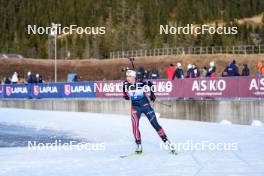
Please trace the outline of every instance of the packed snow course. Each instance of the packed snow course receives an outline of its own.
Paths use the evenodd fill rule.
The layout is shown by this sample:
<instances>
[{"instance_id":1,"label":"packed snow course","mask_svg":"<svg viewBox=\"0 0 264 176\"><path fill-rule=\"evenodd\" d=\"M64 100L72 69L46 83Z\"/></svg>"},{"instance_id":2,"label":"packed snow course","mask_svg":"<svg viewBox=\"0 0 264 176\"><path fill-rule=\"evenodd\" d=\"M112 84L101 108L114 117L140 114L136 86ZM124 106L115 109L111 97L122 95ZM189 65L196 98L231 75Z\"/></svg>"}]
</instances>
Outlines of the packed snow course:
<instances>
[{"instance_id":1,"label":"packed snow course","mask_svg":"<svg viewBox=\"0 0 264 176\"><path fill-rule=\"evenodd\" d=\"M264 176L264 127L211 123L166 119L158 119L171 141L176 144L178 151L178 155L173 155L168 151L161 147L160 140L156 133L145 116L142 116L140 120L140 128L142 137L143 149L143 154L139 156L132 155L124 158L119 157L131 154L135 147L131 126L131 121L128 115L99 114L93 113L57 112L15 109L0 108L0 176L56 176L61 175L65 176L114 175L126 175L130 176L139 175L155 176L182 175L187 176L191 175L208 176L238 175L257 176ZM52 147L43 149L37 148L28 148L28 141L34 141L46 144L58 141L66 144L75 141L89 144L90 148L78 148L75 145L70 149ZM99 144L99 148L91 147Z\"/></svg>"}]
</instances>

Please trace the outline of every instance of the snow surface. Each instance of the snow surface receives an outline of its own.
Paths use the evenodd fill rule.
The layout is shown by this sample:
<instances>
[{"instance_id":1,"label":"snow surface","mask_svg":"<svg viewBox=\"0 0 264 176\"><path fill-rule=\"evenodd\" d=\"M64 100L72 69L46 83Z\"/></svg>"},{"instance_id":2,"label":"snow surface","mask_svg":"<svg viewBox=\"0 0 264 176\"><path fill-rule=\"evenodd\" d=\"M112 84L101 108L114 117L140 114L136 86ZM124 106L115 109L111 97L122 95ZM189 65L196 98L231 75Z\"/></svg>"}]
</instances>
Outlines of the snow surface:
<instances>
[{"instance_id":1,"label":"snow surface","mask_svg":"<svg viewBox=\"0 0 264 176\"><path fill-rule=\"evenodd\" d=\"M131 131L131 124L130 117L125 115L100 114L92 113L55 112L0 108L0 124L4 127L9 128L8 133L4 133L4 129L0 129L0 136L2 131L2 140L13 139L8 137L14 126L13 137L17 135L34 136L39 132L52 133L52 131L63 134L95 143L103 142L106 147L104 151L74 150L67 151L45 150L33 150L26 147L0 147L0 176L47 176L56 176L61 175L65 176L114 175L138 175L164 176L171 175L182 175L186 176L191 175L207 176L240 175L250 175L264 176L264 128L256 126L226 125L211 123L189 121L166 119L159 119L159 121L167 133L171 141L178 143L192 140L194 142L208 141L211 143L236 143L239 149L226 151L209 150L207 147L205 150L180 150L178 155L174 156L165 150L160 150L160 140L156 133L152 128L147 119L143 115L140 121L140 127L143 143L143 149L145 154L141 156L133 156L125 158L120 158L120 155L126 155L133 151L135 146ZM24 129L30 129L23 133ZM18 129L22 129L21 133Z\"/></svg>"}]
</instances>

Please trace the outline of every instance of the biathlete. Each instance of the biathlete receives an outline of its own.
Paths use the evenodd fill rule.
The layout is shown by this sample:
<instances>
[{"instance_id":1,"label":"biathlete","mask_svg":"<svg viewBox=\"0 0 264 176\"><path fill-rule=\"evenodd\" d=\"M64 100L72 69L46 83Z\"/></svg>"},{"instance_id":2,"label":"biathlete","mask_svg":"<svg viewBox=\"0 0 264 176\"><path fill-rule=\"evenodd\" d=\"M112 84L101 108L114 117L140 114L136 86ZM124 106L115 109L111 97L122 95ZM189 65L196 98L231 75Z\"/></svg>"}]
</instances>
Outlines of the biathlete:
<instances>
[{"instance_id":1,"label":"biathlete","mask_svg":"<svg viewBox=\"0 0 264 176\"><path fill-rule=\"evenodd\" d=\"M127 70L126 73L126 81L124 81L123 86L123 95L124 99L129 100L131 100L131 115L132 127L133 133L137 147L136 148L135 153L139 154L142 153L141 134L140 136L139 125L139 121L142 113L144 113L150 122L152 126L156 131L162 140L168 147L171 151L172 153L176 153L176 151L171 142L169 141L167 136L163 129L159 124L158 122L154 111L150 104L150 102L145 92L145 86L148 86L150 89L150 100L154 102L156 98L154 93L152 89L150 88L154 85L151 81L137 80L136 77L136 71L132 70Z\"/></svg>"}]
</instances>

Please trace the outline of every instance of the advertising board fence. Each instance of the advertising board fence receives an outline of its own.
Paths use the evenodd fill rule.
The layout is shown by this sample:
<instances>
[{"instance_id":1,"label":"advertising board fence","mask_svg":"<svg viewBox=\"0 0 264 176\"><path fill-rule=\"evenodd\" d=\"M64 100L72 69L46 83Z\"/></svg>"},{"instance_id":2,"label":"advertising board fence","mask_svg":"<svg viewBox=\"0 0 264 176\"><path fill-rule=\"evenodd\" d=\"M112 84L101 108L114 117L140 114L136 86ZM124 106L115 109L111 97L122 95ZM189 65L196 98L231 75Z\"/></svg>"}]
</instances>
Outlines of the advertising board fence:
<instances>
[{"instance_id":1,"label":"advertising board fence","mask_svg":"<svg viewBox=\"0 0 264 176\"><path fill-rule=\"evenodd\" d=\"M157 97L164 98L194 98L192 99L201 98L264 98L264 77L230 77L226 78L222 77L223 78L207 78L187 79L167 80L163 79L159 80L152 80L153 84L153 89ZM88 82L66 83L54 83L32 84L20 84L0 85L0 98L8 99L9 98L19 99L34 98L121 98L123 95L123 80L116 80L114 81L92 81Z\"/></svg>"}]
</instances>

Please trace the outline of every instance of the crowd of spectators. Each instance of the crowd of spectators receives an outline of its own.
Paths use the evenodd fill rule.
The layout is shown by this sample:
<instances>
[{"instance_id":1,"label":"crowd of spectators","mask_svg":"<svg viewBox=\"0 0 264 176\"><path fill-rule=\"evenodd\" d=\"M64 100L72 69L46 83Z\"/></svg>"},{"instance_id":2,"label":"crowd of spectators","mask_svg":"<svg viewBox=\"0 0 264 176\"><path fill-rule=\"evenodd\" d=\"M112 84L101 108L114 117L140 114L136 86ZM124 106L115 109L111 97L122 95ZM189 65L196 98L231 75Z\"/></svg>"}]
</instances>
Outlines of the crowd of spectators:
<instances>
[{"instance_id":1,"label":"crowd of spectators","mask_svg":"<svg viewBox=\"0 0 264 176\"><path fill-rule=\"evenodd\" d=\"M240 76L250 76L251 74L250 70L247 64L243 64L242 72L239 72L239 68L235 60L231 61L233 62L227 64L225 68L219 76L216 71L217 69L214 60L210 62L208 67L206 66L200 68L195 64L188 64L185 71L183 68L182 64L178 62L176 65L172 64L168 66L166 71L167 75L167 79L171 80L178 79L190 78L207 77L213 78L217 76L227 77ZM43 76L37 73L35 75L28 71L26 78L21 78L17 72L14 72L12 76L7 76L2 80L2 84L17 84L21 83L32 84L44 83ZM160 75L159 70L155 67L150 71L146 69L142 64L137 71L137 78L142 79L160 79ZM260 61L257 65L257 71L255 75L259 77L264 76L264 66ZM73 80L74 83L80 81L79 77L76 75ZM129 67L121 69L125 72Z\"/></svg>"},{"instance_id":2,"label":"crowd of spectators","mask_svg":"<svg viewBox=\"0 0 264 176\"><path fill-rule=\"evenodd\" d=\"M212 60L209 64L209 67L205 66L203 68L199 69L196 64L188 64L187 67L185 74L184 72L181 63L177 63L177 65L170 64L168 68L167 69L167 79L172 80L176 79L191 78L206 77L210 77L212 78L217 76L215 63ZM240 74L239 69L235 60L234 59L231 63L227 64L227 65L220 76L224 77L243 76L250 76L250 70L247 64L243 64L243 68ZM262 63L258 63L258 68L256 74L259 77L264 76L264 67Z\"/></svg>"},{"instance_id":3,"label":"crowd of spectators","mask_svg":"<svg viewBox=\"0 0 264 176\"><path fill-rule=\"evenodd\" d=\"M2 79L2 84L25 84L23 83L32 84L36 84L45 82L43 80L43 79L42 75L38 74L38 73L34 75L29 71L27 74L26 79L25 78L21 78L19 74L16 72L13 73L11 77L9 76L4 77L3 81Z\"/></svg>"},{"instance_id":4,"label":"crowd of spectators","mask_svg":"<svg viewBox=\"0 0 264 176\"><path fill-rule=\"evenodd\" d=\"M189 64L186 66L186 70L184 70L182 64L178 62L175 66L172 62L167 68L166 73L168 81L169 80L180 79L189 78L208 77L212 78L217 77L223 77L244 76L249 76L251 75L250 70L247 64L243 64L243 67L241 72L239 72L239 67L234 59L232 62L227 64L225 68L222 72L221 74L217 73L217 69L214 61L211 61L208 66L203 66L205 67L200 68L195 64ZM155 66L152 70L148 71L142 64L139 69L137 71L137 78L142 79L160 79L160 75L158 70ZM258 68L256 74L256 76L264 76L264 67L262 63L258 63ZM123 71L130 68L126 67Z\"/></svg>"},{"instance_id":5,"label":"crowd of spectators","mask_svg":"<svg viewBox=\"0 0 264 176\"><path fill-rule=\"evenodd\" d=\"M141 65L139 69L137 71L137 79L142 79L140 80L147 79L160 79L160 75L158 70L155 66L151 71L149 71L146 69L145 69L144 65ZM131 68L127 67L125 68L124 68L121 70L125 73L127 73L125 72Z\"/></svg>"}]
</instances>

